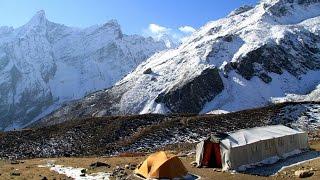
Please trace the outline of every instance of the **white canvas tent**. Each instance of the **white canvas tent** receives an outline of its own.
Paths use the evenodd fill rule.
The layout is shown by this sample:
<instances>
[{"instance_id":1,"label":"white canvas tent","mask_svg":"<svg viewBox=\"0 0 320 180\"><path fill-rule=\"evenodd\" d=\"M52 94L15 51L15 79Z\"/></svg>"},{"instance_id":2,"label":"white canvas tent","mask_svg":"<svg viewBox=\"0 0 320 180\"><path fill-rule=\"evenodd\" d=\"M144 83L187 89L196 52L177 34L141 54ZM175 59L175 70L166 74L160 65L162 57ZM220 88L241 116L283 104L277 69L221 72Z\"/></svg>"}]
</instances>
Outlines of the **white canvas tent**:
<instances>
[{"instance_id":1,"label":"white canvas tent","mask_svg":"<svg viewBox=\"0 0 320 180\"><path fill-rule=\"evenodd\" d=\"M218 138L214 137L201 142L197 146L196 163L197 161L198 166L221 167L223 170L236 169L244 165L254 164L273 157L277 157L282 158L287 156L298 150L309 149L307 133L292 129L282 125L275 125L273 126L259 127L241 130L231 133L226 134L223 138L219 137Z\"/></svg>"}]
</instances>

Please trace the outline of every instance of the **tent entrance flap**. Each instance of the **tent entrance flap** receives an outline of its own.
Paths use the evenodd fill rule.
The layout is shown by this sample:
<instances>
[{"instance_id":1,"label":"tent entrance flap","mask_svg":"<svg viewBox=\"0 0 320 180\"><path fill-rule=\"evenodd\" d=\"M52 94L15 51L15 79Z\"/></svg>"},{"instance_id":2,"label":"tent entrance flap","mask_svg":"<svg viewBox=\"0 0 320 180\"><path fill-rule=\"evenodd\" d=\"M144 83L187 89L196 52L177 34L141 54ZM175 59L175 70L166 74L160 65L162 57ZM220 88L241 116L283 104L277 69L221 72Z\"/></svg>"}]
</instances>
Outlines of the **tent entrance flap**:
<instances>
[{"instance_id":1,"label":"tent entrance flap","mask_svg":"<svg viewBox=\"0 0 320 180\"><path fill-rule=\"evenodd\" d=\"M215 143L208 141L206 143L205 141L204 148L203 159L201 164L203 165L201 166L207 167L218 168L222 168L221 154L220 151L220 145L219 143Z\"/></svg>"}]
</instances>

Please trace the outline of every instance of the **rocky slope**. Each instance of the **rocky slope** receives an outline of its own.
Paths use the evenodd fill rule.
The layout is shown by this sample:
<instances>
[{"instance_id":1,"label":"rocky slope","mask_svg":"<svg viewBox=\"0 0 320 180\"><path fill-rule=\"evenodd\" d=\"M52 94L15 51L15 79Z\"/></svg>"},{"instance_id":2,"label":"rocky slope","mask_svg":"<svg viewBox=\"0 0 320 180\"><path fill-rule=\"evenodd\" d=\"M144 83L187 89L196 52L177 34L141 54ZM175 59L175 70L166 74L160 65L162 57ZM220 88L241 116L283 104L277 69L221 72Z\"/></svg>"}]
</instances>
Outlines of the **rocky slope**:
<instances>
[{"instance_id":1,"label":"rocky slope","mask_svg":"<svg viewBox=\"0 0 320 180\"><path fill-rule=\"evenodd\" d=\"M320 103L286 103L266 107L219 115L203 115L199 116L178 114L174 115L149 115L119 116L83 119L76 119L56 125L50 126L43 124L35 128L18 131L13 131L4 133L0 133L0 158L24 158L47 157L72 156L105 155L115 154L125 152L144 152L153 151L159 148L167 147L166 149L179 146L194 147L189 145L202 139L215 132L226 132L240 129L279 123L294 127L298 127L308 131L310 139L320 139L320 134L316 134L320 126Z\"/></svg>"},{"instance_id":2,"label":"rocky slope","mask_svg":"<svg viewBox=\"0 0 320 180\"><path fill-rule=\"evenodd\" d=\"M145 38L135 35L127 35L123 34L119 25L115 20L110 21L102 25L98 25L83 29L68 27L64 25L54 23L47 20L43 11L40 11L25 25L16 29L9 27L0 27L0 130L13 128L22 126L46 114L60 106L64 102L80 98L91 92L112 86L116 82L122 78L144 60L157 52L166 48L164 42L156 42L150 38Z\"/></svg>"},{"instance_id":3,"label":"rocky slope","mask_svg":"<svg viewBox=\"0 0 320 180\"><path fill-rule=\"evenodd\" d=\"M270 103L272 97L282 97L289 93L303 94L309 92L319 84L320 80L320 0L263 0L254 7L246 6L234 11L227 17L207 24L194 34L178 48L156 54L140 65L132 72L110 89L92 94L79 101L75 102L64 107L42 120L45 123L52 124L80 117L98 117L107 115L157 113L206 113L214 110L233 111L262 106Z\"/></svg>"}]
</instances>

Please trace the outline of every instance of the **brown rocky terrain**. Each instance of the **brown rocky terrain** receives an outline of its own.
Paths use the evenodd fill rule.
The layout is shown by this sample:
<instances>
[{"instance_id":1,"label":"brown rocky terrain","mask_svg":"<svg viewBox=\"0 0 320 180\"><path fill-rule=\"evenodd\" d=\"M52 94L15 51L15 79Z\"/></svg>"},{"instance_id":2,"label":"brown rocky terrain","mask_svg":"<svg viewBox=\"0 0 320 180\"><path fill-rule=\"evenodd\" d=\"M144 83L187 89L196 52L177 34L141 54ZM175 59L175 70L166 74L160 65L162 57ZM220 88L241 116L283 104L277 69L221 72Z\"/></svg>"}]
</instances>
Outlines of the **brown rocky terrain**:
<instances>
[{"instance_id":1,"label":"brown rocky terrain","mask_svg":"<svg viewBox=\"0 0 320 180\"><path fill-rule=\"evenodd\" d=\"M226 132L241 129L272 124L303 125L307 129L310 127L316 127L318 121L299 123L301 117L308 114L309 111L319 113L319 103L305 102L307 103L288 103L273 105L267 107L236 112L227 114L217 115L188 115L184 114L180 115L156 115L114 116L97 118L79 119L51 126L40 126L29 129L0 133L0 157L13 159L60 157L102 156L126 152L151 152L159 148L170 147L174 149L178 147L186 147L193 148L192 144L214 132ZM310 129L309 134L312 139L318 139L318 135L315 130Z\"/></svg>"}]
</instances>

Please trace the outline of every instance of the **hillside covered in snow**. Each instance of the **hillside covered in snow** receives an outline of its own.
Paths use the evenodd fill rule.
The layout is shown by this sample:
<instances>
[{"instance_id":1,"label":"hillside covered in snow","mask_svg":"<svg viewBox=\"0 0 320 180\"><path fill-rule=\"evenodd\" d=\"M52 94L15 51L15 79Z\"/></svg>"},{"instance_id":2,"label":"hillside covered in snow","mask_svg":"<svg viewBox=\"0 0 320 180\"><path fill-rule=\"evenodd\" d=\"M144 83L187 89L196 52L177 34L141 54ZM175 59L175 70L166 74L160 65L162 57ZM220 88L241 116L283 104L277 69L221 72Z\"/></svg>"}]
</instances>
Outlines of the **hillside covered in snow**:
<instances>
[{"instance_id":1,"label":"hillside covered in snow","mask_svg":"<svg viewBox=\"0 0 320 180\"><path fill-rule=\"evenodd\" d=\"M164 42L156 42L151 38L146 38L135 35L127 35L123 34L118 23L114 19L102 25L97 25L84 29L69 27L51 22L46 19L44 11L40 11L26 24L21 27L15 29L11 27L0 27L0 130L20 127L38 118L55 109L65 102L81 98L88 93L110 87L139 65L143 61L155 53L166 48Z\"/></svg>"},{"instance_id":2,"label":"hillside covered in snow","mask_svg":"<svg viewBox=\"0 0 320 180\"><path fill-rule=\"evenodd\" d=\"M274 98L272 98L272 102L276 103L293 102L303 102L307 101L320 102L320 85L318 85L315 90L311 91L310 93L305 95L293 94L288 94L284 97Z\"/></svg>"},{"instance_id":3,"label":"hillside covered in snow","mask_svg":"<svg viewBox=\"0 0 320 180\"><path fill-rule=\"evenodd\" d=\"M79 117L96 117L119 114L170 113L206 113L213 110L234 111L262 106L270 103L272 97L283 97L289 93L305 94L314 89L320 83L320 2L316 0L263 0L254 7L246 6L232 12L227 17L208 23L195 33L177 49L168 50L154 55L140 65L132 72L110 89L94 93L81 100L65 106L41 121L46 123L56 123Z\"/></svg>"}]
</instances>

